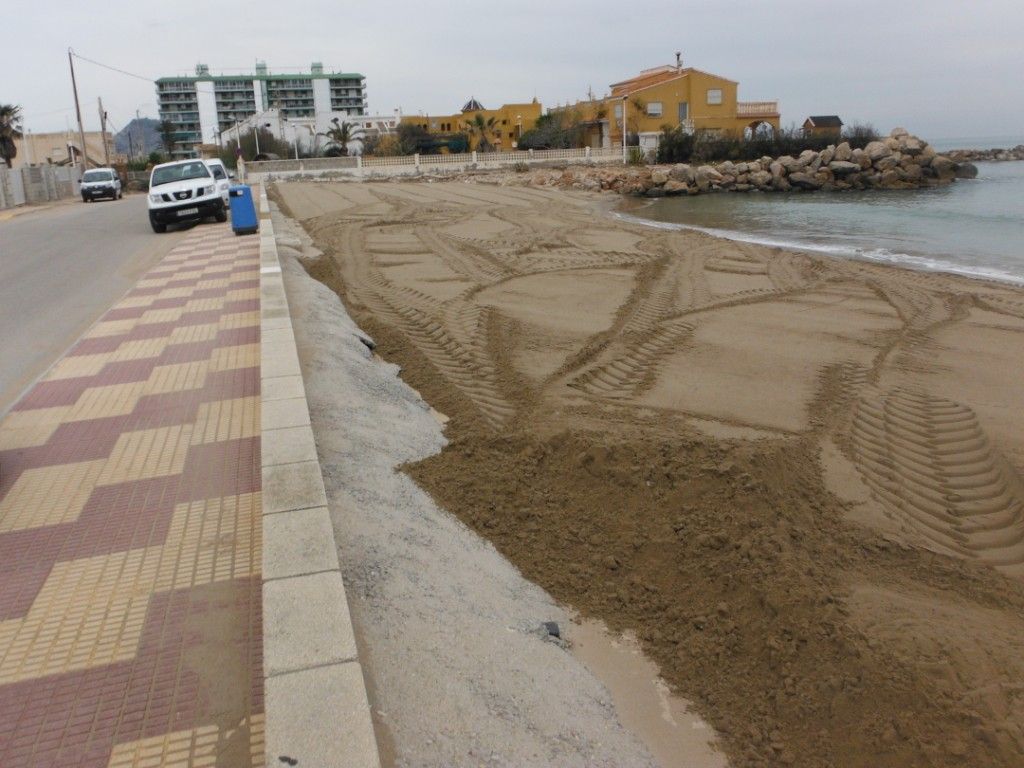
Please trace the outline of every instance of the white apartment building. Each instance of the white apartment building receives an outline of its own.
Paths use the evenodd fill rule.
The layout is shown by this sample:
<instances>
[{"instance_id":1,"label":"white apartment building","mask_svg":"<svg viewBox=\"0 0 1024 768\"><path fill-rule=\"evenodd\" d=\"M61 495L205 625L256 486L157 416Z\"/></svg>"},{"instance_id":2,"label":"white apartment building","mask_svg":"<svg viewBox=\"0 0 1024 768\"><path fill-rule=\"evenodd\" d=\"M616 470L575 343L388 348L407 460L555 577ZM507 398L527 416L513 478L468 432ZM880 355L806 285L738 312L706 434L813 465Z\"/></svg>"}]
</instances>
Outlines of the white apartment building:
<instances>
[{"instance_id":1,"label":"white apartment building","mask_svg":"<svg viewBox=\"0 0 1024 768\"><path fill-rule=\"evenodd\" d=\"M355 115L340 111L320 113L310 117L289 117L281 110L272 108L252 115L223 131L220 138L223 143L233 140L239 141L241 137L259 128L294 147L298 146L304 152L317 152L331 142L325 134L334 127L333 120L351 124L353 138L348 147L350 155L362 154L363 139L395 132L401 120L401 112L397 110L388 115Z\"/></svg>"},{"instance_id":2,"label":"white apartment building","mask_svg":"<svg viewBox=\"0 0 1024 768\"><path fill-rule=\"evenodd\" d=\"M271 74L265 63L259 62L252 74L226 75L211 75L207 65L197 64L194 77L162 77L156 81L160 120L168 120L176 126L175 145L171 153L176 158L198 156L201 145L220 145L222 136L250 118L275 110L275 118L284 121L302 120L327 125L332 116L353 117L367 115L367 99L365 77L358 73L325 72L322 63L314 62L308 74Z\"/></svg>"}]
</instances>

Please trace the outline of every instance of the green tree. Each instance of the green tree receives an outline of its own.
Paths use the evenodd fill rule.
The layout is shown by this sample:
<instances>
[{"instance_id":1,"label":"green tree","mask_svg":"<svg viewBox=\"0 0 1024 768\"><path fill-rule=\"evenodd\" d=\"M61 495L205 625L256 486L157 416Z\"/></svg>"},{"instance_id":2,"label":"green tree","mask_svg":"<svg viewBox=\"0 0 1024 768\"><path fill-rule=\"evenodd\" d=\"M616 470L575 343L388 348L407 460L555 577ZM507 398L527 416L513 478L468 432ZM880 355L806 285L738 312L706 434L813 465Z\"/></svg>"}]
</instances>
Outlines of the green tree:
<instances>
[{"instance_id":1,"label":"green tree","mask_svg":"<svg viewBox=\"0 0 1024 768\"><path fill-rule=\"evenodd\" d=\"M157 129L160 136L164 148L168 155L171 156L174 148L175 140L175 136L177 129L173 122L169 120L162 120Z\"/></svg>"},{"instance_id":2,"label":"green tree","mask_svg":"<svg viewBox=\"0 0 1024 768\"><path fill-rule=\"evenodd\" d=\"M476 140L476 150L482 152L491 152L495 149L493 142L497 126L497 121L495 117L484 118L482 114L477 113L474 118L463 125L463 129L471 138Z\"/></svg>"},{"instance_id":3,"label":"green tree","mask_svg":"<svg viewBox=\"0 0 1024 768\"><path fill-rule=\"evenodd\" d=\"M426 129L422 126L410 123L403 122L397 127L398 142L400 154L408 155L417 153L424 154L432 152L434 147L434 140Z\"/></svg>"},{"instance_id":4,"label":"green tree","mask_svg":"<svg viewBox=\"0 0 1024 768\"><path fill-rule=\"evenodd\" d=\"M324 156L348 156L348 143L357 140L361 140L364 134L363 130L350 123L341 121L336 117L331 120L333 126L324 133L316 134L328 138L328 143L323 152Z\"/></svg>"},{"instance_id":5,"label":"green tree","mask_svg":"<svg viewBox=\"0 0 1024 768\"><path fill-rule=\"evenodd\" d=\"M15 139L22 137L21 122L21 107L13 104L0 104L0 154L9 169L12 165L12 160L16 157L17 151Z\"/></svg>"}]
</instances>

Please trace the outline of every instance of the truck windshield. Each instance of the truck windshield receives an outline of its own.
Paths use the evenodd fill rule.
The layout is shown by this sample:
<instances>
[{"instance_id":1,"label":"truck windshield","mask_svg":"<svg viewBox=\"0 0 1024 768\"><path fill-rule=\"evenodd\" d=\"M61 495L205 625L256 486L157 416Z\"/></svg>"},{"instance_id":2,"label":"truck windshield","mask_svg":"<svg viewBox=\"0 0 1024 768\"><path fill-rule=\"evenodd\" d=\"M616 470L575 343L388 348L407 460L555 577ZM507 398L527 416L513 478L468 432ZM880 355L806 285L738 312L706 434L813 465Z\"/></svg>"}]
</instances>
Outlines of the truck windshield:
<instances>
[{"instance_id":1,"label":"truck windshield","mask_svg":"<svg viewBox=\"0 0 1024 768\"><path fill-rule=\"evenodd\" d=\"M109 181L112 179L112 175L110 171L91 170L85 173L83 177L83 182L90 182Z\"/></svg>"},{"instance_id":2,"label":"truck windshield","mask_svg":"<svg viewBox=\"0 0 1024 768\"><path fill-rule=\"evenodd\" d=\"M154 169L150 185L152 187L172 182L200 178L210 178L210 173L205 164L199 160L195 162L186 163Z\"/></svg>"}]
</instances>

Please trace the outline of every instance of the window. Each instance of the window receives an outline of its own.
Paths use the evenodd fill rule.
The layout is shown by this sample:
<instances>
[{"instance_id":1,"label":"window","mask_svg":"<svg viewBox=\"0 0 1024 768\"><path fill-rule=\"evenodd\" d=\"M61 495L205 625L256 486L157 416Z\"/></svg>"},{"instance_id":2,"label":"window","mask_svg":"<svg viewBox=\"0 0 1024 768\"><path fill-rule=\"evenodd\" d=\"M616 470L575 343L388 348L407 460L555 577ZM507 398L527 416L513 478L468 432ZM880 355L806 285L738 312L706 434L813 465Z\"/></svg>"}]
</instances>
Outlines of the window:
<instances>
[{"instance_id":1,"label":"window","mask_svg":"<svg viewBox=\"0 0 1024 768\"><path fill-rule=\"evenodd\" d=\"M621 120L622 116L622 104L617 102L614 106L614 112L615 118Z\"/></svg>"},{"instance_id":2,"label":"window","mask_svg":"<svg viewBox=\"0 0 1024 768\"><path fill-rule=\"evenodd\" d=\"M678 118L680 122L686 121L688 118L688 102L680 102L678 106Z\"/></svg>"},{"instance_id":3,"label":"window","mask_svg":"<svg viewBox=\"0 0 1024 768\"><path fill-rule=\"evenodd\" d=\"M722 89L709 89L707 92L707 103L710 105L718 105L722 104Z\"/></svg>"},{"instance_id":4,"label":"window","mask_svg":"<svg viewBox=\"0 0 1024 768\"><path fill-rule=\"evenodd\" d=\"M662 117L663 112L662 102L649 102L646 108L646 112L649 117Z\"/></svg>"}]
</instances>

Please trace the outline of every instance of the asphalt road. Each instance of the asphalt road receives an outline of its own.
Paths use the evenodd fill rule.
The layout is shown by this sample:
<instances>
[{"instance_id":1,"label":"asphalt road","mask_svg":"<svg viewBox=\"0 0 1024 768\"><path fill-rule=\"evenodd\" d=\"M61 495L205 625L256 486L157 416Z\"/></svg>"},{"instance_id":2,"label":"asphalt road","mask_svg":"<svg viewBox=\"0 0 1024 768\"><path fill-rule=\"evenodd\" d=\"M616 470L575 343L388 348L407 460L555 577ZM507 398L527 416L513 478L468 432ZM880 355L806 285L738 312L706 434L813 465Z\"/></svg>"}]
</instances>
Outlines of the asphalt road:
<instances>
[{"instance_id":1,"label":"asphalt road","mask_svg":"<svg viewBox=\"0 0 1024 768\"><path fill-rule=\"evenodd\" d=\"M52 365L84 331L132 287L141 275L161 259L184 235L184 230L175 230L162 235L153 234L147 218L145 196L136 193L118 201L102 201L86 204L76 201L20 215L0 223L0 415L8 410L22 392ZM222 224L205 223L199 226L226 226Z\"/></svg>"}]
</instances>

